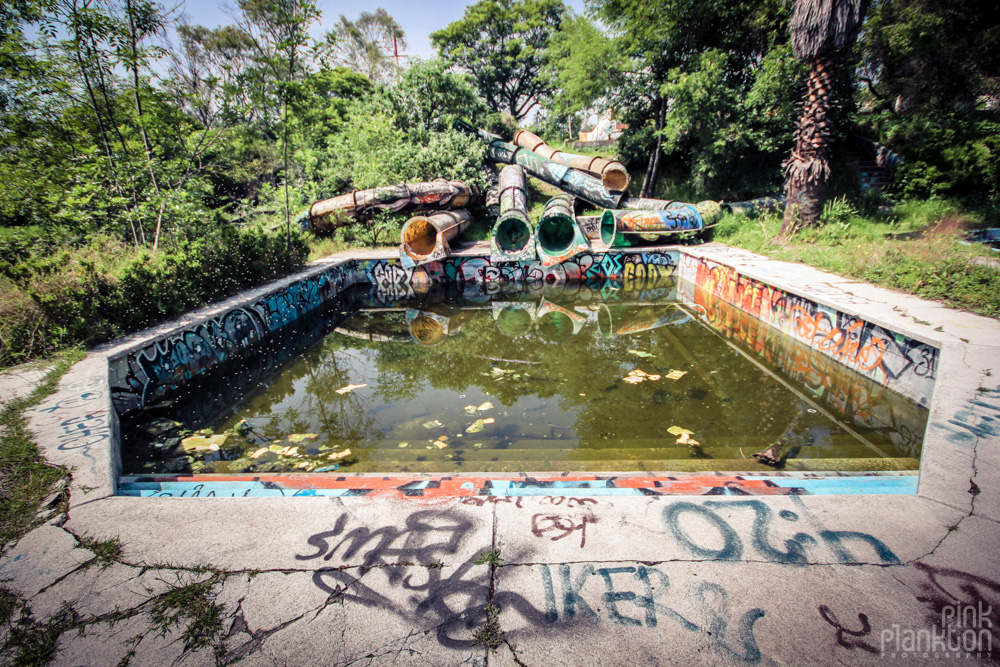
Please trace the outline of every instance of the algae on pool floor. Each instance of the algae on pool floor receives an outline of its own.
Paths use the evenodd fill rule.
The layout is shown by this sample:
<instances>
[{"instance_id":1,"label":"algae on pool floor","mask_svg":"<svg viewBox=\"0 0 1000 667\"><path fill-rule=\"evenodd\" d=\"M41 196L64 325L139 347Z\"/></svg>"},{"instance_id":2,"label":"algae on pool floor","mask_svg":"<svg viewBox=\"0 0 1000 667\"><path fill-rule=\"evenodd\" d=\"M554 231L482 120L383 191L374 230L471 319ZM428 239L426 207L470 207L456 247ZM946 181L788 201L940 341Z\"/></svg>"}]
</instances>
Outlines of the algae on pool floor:
<instances>
[{"instance_id":1,"label":"algae on pool floor","mask_svg":"<svg viewBox=\"0 0 1000 667\"><path fill-rule=\"evenodd\" d=\"M220 371L190 387L188 395L124 429L123 459L126 473L361 472L701 471L772 470L752 456L765 450L786 470L916 470L928 411L726 304L714 303L711 319L679 299L672 283L654 290L626 290L616 282L593 285L506 286L502 292L441 287L401 300L387 299L373 286L353 290L344 313L313 333L280 342L277 363L250 362L258 371ZM209 428L202 436L229 433L212 448L184 448L186 432ZM214 392L231 397L229 404L206 410L204 401ZM318 340L294 358L287 348Z\"/></svg>"}]
</instances>

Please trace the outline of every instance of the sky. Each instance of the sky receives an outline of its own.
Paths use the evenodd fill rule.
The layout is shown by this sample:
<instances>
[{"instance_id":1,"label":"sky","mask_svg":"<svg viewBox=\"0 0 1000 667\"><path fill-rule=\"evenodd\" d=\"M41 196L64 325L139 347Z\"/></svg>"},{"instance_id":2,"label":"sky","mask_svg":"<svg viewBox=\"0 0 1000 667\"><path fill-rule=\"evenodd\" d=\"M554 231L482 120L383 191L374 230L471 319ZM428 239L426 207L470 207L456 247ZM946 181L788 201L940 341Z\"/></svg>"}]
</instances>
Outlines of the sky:
<instances>
[{"instance_id":1,"label":"sky","mask_svg":"<svg viewBox=\"0 0 1000 667\"><path fill-rule=\"evenodd\" d=\"M467 0L383 0L364 4L339 0L318 0L318 6L322 14L321 25L313 30L313 35L318 37L331 28L341 14L352 20L357 19L362 11L373 11L380 6L386 9L403 29L407 43L406 54L411 57L430 58L436 54L431 44L429 34L462 17L466 6L474 3ZM235 6L235 0L228 3L224 0L186 0L179 9L187 16L188 23L214 27L232 23L231 12L227 14L225 5ZM583 0L563 0L566 4L579 14L583 12Z\"/></svg>"}]
</instances>

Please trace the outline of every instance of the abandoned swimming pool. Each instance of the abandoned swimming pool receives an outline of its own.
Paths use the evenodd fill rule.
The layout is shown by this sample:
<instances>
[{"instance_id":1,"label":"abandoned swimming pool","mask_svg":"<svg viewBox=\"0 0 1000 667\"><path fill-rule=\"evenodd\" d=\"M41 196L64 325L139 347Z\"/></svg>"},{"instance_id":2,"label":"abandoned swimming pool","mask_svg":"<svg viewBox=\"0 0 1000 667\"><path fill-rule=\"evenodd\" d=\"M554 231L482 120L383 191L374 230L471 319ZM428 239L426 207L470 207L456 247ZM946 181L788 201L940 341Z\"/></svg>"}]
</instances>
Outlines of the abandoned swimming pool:
<instances>
[{"instance_id":1,"label":"abandoned swimming pool","mask_svg":"<svg viewBox=\"0 0 1000 667\"><path fill-rule=\"evenodd\" d=\"M937 348L676 250L595 253L545 272L529 265L493 266L482 256L455 257L434 266L404 270L391 260L348 260L275 297L271 295L112 362L112 393L122 432L120 493L142 495L194 492L191 483L233 485L260 490L340 494L360 485L375 488L373 476L444 474L447 485L483 485L463 475L495 476L490 488L505 487L504 474L549 473L576 487L620 487L655 472L736 473L747 481L789 478L792 492L846 489L860 472L883 492L913 492L934 377ZM441 478L409 481L413 488L441 488ZM778 467L765 465L754 454L772 455Z\"/></svg>"}]
</instances>

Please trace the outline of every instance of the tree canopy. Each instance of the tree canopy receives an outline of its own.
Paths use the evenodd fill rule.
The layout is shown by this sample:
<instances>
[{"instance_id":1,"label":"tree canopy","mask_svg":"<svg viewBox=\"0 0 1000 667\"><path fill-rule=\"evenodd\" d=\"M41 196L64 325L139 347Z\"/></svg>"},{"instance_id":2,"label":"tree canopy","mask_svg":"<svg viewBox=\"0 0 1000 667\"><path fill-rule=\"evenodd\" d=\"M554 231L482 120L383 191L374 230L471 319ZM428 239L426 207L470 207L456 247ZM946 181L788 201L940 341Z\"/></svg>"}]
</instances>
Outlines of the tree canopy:
<instances>
[{"instance_id":1,"label":"tree canopy","mask_svg":"<svg viewBox=\"0 0 1000 667\"><path fill-rule=\"evenodd\" d=\"M506 111L519 121L550 96L555 87L544 70L548 60L548 46L564 20L567 10L561 0L481 0L466 8L463 18L431 34L431 40L445 60L471 73L478 89L490 108L497 112Z\"/></svg>"}]
</instances>

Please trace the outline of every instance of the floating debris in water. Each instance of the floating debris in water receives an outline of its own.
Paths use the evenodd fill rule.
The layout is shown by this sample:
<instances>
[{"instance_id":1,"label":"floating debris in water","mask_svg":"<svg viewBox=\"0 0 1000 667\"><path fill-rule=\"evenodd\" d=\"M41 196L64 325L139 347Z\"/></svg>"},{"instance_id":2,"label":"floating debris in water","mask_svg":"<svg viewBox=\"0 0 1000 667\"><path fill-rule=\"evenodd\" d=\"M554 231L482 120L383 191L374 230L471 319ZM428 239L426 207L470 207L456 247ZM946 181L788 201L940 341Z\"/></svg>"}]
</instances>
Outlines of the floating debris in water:
<instances>
[{"instance_id":1,"label":"floating debris in water","mask_svg":"<svg viewBox=\"0 0 1000 667\"><path fill-rule=\"evenodd\" d=\"M369 386L365 383L356 385L350 384L346 386L336 390L336 394L345 394L353 391L357 389L363 388Z\"/></svg>"},{"instance_id":2,"label":"floating debris in water","mask_svg":"<svg viewBox=\"0 0 1000 667\"><path fill-rule=\"evenodd\" d=\"M439 440L436 441L432 443L432 444L439 449L442 449L447 447L448 445L445 443Z\"/></svg>"},{"instance_id":3,"label":"floating debris in water","mask_svg":"<svg viewBox=\"0 0 1000 667\"><path fill-rule=\"evenodd\" d=\"M656 356L647 352L636 350L631 349L626 352L642 358L652 358Z\"/></svg>"},{"instance_id":4,"label":"floating debris in water","mask_svg":"<svg viewBox=\"0 0 1000 667\"><path fill-rule=\"evenodd\" d=\"M485 421L482 419L477 420L465 430L467 434L468 433L476 433L480 432L484 430Z\"/></svg>"},{"instance_id":5,"label":"floating debris in water","mask_svg":"<svg viewBox=\"0 0 1000 667\"><path fill-rule=\"evenodd\" d=\"M492 403L488 401L480 405L475 409L478 411L486 411L491 409L494 407Z\"/></svg>"},{"instance_id":6,"label":"floating debris in water","mask_svg":"<svg viewBox=\"0 0 1000 667\"><path fill-rule=\"evenodd\" d=\"M187 437L181 440L181 444L186 452L211 451L218 451L225 445L229 436L223 434L214 436L206 435L196 435Z\"/></svg>"},{"instance_id":7,"label":"floating debris in water","mask_svg":"<svg viewBox=\"0 0 1000 667\"><path fill-rule=\"evenodd\" d=\"M630 371L627 376L622 379L626 382L633 384L639 383L647 380L652 381L658 381L662 377L659 375L646 373L642 370L636 369L637 370Z\"/></svg>"},{"instance_id":8,"label":"floating debris in water","mask_svg":"<svg viewBox=\"0 0 1000 667\"><path fill-rule=\"evenodd\" d=\"M676 436L680 436L686 434L693 435L693 431L688 430L678 426L674 425L667 429L668 433Z\"/></svg>"},{"instance_id":9,"label":"floating debris in water","mask_svg":"<svg viewBox=\"0 0 1000 667\"><path fill-rule=\"evenodd\" d=\"M182 423L166 419L159 419L144 427L143 430L150 436L155 438L178 429L182 427Z\"/></svg>"},{"instance_id":10,"label":"floating debris in water","mask_svg":"<svg viewBox=\"0 0 1000 667\"><path fill-rule=\"evenodd\" d=\"M422 424L425 429L431 430L431 429L443 427L443 423L437 420L432 420L434 421L429 421Z\"/></svg>"},{"instance_id":11,"label":"floating debris in water","mask_svg":"<svg viewBox=\"0 0 1000 667\"><path fill-rule=\"evenodd\" d=\"M477 409L475 405L468 405L463 408L466 413L471 415L476 413L476 409Z\"/></svg>"},{"instance_id":12,"label":"floating debris in water","mask_svg":"<svg viewBox=\"0 0 1000 667\"><path fill-rule=\"evenodd\" d=\"M403 448L408 447L409 443L407 442L400 442L398 445L398 447Z\"/></svg>"},{"instance_id":13,"label":"floating debris in water","mask_svg":"<svg viewBox=\"0 0 1000 667\"><path fill-rule=\"evenodd\" d=\"M293 443L298 443L308 439L315 439L318 437L317 434L309 433L304 434L292 434L288 436L288 440Z\"/></svg>"},{"instance_id":14,"label":"floating debris in water","mask_svg":"<svg viewBox=\"0 0 1000 667\"><path fill-rule=\"evenodd\" d=\"M680 437L676 440L676 444L695 446L700 445L700 442L691 438L689 432L685 432L680 435Z\"/></svg>"},{"instance_id":15,"label":"floating debris in water","mask_svg":"<svg viewBox=\"0 0 1000 667\"><path fill-rule=\"evenodd\" d=\"M673 370L665 376L668 379L675 380L675 381L683 377L688 372L679 370Z\"/></svg>"},{"instance_id":16,"label":"floating debris in water","mask_svg":"<svg viewBox=\"0 0 1000 667\"><path fill-rule=\"evenodd\" d=\"M347 457L351 455L351 450L349 449L343 450L345 451L330 454L327 458L335 460L340 459Z\"/></svg>"},{"instance_id":17,"label":"floating debris in water","mask_svg":"<svg viewBox=\"0 0 1000 667\"><path fill-rule=\"evenodd\" d=\"M484 425L485 424L491 424L495 422L495 419L493 418L487 418L483 420Z\"/></svg>"},{"instance_id":18,"label":"floating debris in water","mask_svg":"<svg viewBox=\"0 0 1000 667\"><path fill-rule=\"evenodd\" d=\"M252 459L258 459L264 454L271 450L268 448L262 447L250 454L249 457Z\"/></svg>"},{"instance_id":19,"label":"floating debris in water","mask_svg":"<svg viewBox=\"0 0 1000 667\"><path fill-rule=\"evenodd\" d=\"M337 470L340 468L339 464L333 464L335 465L330 465L317 468L312 471L317 472L327 472Z\"/></svg>"}]
</instances>

